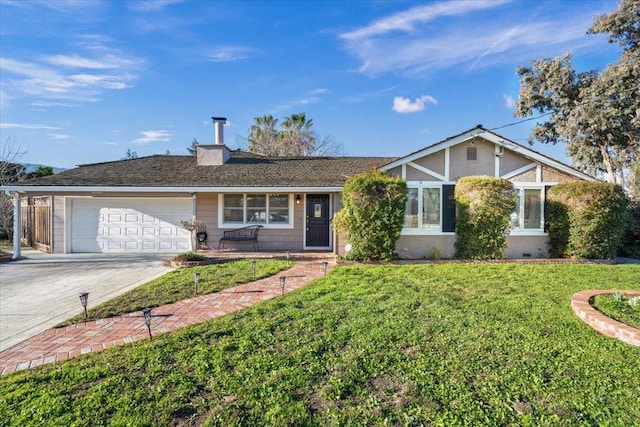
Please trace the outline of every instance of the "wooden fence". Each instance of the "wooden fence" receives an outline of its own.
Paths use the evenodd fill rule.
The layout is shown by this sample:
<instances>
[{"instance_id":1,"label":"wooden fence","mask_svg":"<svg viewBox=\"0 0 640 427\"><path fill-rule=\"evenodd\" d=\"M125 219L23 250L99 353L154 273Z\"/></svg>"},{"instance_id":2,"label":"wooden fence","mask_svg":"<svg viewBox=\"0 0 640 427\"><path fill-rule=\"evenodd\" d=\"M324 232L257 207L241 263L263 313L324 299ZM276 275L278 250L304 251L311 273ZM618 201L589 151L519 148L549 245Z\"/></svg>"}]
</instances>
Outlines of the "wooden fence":
<instances>
[{"instance_id":1,"label":"wooden fence","mask_svg":"<svg viewBox=\"0 0 640 427\"><path fill-rule=\"evenodd\" d=\"M21 206L21 237L28 245L51 254L52 228L52 214L51 197L34 197L36 198L23 199Z\"/></svg>"}]
</instances>

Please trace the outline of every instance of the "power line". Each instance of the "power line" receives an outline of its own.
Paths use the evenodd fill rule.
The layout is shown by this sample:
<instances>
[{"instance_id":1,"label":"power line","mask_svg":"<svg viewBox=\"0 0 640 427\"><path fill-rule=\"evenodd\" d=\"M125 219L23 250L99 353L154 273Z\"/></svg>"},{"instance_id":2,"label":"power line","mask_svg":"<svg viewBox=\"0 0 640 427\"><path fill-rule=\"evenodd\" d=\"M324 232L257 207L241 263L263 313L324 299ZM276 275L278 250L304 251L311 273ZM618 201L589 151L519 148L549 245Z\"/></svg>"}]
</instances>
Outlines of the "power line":
<instances>
[{"instance_id":1,"label":"power line","mask_svg":"<svg viewBox=\"0 0 640 427\"><path fill-rule=\"evenodd\" d=\"M553 112L549 112L538 116L525 119L500 126L488 129L492 131L512 126L523 123L529 121L534 120L553 114Z\"/></svg>"}]
</instances>

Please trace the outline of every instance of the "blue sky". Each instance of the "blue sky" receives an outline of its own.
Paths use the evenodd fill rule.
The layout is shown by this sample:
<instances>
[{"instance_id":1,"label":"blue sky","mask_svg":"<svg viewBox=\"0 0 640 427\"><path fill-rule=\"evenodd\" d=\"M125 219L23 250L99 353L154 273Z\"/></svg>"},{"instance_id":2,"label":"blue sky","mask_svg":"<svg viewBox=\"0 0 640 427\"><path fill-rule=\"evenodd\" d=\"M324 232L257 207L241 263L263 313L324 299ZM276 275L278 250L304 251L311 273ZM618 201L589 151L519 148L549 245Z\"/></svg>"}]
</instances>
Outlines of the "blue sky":
<instances>
[{"instance_id":1,"label":"blue sky","mask_svg":"<svg viewBox=\"0 0 640 427\"><path fill-rule=\"evenodd\" d=\"M601 69L618 58L619 50L602 36L585 35L595 16L616 10L615 0L535 1L480 0L441 2L389 1L84 1L54 0L42 1L0 0L0 143L20 145L25 152L22 161L61 167L120 159L129 148L140 156L165 153L184 154L194 137L201 143L213 142L212 116L228 117L224 142L232 148L246 148L246 136L254 118L268 113L278 118L304 111L321 137L334 138L348 155L397 156L407 154L479 124L491 129L521 120L512 116L520 85L514 69L535 59L573 52L576 69ZM525 144L533 121L496 130L506 137ZM563 146L534 145L533 149L567 162Z\"/></svg>"}]
</instances>

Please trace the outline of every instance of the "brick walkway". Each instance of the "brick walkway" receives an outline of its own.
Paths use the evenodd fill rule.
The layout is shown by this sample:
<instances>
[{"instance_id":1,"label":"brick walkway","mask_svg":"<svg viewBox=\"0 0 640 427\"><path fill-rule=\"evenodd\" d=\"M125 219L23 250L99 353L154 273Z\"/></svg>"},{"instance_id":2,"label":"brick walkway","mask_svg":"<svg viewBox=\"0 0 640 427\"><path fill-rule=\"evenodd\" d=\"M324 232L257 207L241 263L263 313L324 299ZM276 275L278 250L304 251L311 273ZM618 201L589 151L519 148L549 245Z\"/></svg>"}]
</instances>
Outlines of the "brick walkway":
<instances>
[{"instance_id":1,"label":"brick walkway","mask_svg":"<svg viewBox=\"0 0 640 427\"><path fill-rule=\"evenodd\" d=\"M595 309L590 303L591 298L600 294L610 294L618 292L630 296L635 296L640 295L639 291L624 290L620 291L614 290L588 290L576 293L572 296L571 303L572 309L578 317L602 334L619 340L631 345L640 347L640 330L634 328L610 318Z\"/></svg>"},{"instance_id":2,"label":"brick walkway","mask_svg":"<svg viewBox=\"0 0 640 427\"><path fill-rule=\"evenodd\" d=\"M148 338L148 331L140 311L125 315L97 320L56 329L49 329L31 338L0 352L0 374L5 374L67 359L82 354L101 351L107 348ZM290 292L323 275L323 262L327 260L329 269L336 265L332 256L324 259L319 257L300 260L290 269L273 276L216 293L196 297L152 309L151 329L153 336L173 331L190 325L204 322L282 295L280 277L286 277L284 293Z\"/></svg>"}]
</instances>

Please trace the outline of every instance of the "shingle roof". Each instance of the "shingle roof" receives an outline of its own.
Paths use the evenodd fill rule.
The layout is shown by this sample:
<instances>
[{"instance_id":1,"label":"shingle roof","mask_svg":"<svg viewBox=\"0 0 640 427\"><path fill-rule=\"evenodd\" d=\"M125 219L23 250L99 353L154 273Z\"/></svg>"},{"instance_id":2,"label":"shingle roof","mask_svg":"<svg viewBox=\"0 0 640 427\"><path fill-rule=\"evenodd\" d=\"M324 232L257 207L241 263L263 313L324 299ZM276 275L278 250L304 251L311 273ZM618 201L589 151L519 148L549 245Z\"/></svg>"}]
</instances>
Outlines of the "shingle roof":
<instances>
[{"instance_id":1,"label":"shingle roof","mask_svg":"<svg viewBox=\"0 0 640 427\"><path fill-rule=\"evenodd\" d=\"M385 157L265 157L246 152L234 151L226 164L218 166L197 166L195 156L156 155L128 160L84 165L50 176L28 180L18 184L22 186L82 186L163 187L199 187L204 186L227 187L338 187L343 186L347 178L373 169L396 159Z\"/></svg>"}]
</instances>

